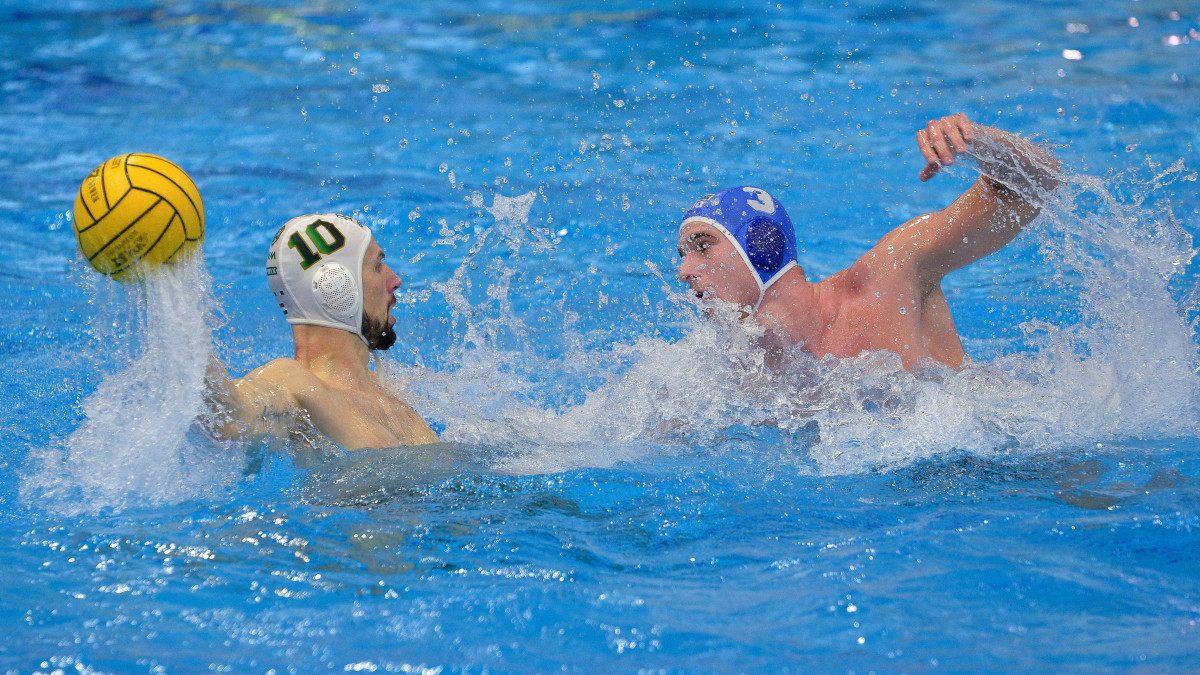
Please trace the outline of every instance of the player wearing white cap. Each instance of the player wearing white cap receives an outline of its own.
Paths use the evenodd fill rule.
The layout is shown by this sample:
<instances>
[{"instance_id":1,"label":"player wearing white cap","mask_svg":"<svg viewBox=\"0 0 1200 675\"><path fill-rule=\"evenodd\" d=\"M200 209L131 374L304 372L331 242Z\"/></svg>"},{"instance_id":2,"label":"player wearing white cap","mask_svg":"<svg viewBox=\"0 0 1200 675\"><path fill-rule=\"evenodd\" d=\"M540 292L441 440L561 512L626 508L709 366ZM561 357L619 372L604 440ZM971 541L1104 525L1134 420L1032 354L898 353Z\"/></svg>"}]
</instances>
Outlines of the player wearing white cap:
<instances>
[{"instance_id":1,"label":"player wearing white cap","mask_svg":"<svg viewBox=\"0 0 1200 675\"><path fill-rule=\"evenodd\" d=\"M396 340L391 312L402 279L384 263L384 253L367 227L343 215L321 214L293 218L278 231L271 245L266 266L267 280L293 331L295 358L278 358L239 379L230 379L220 367L209 368L209 394L220 412L210 428L221 437L259 436L291 430L296 422L306 417L320 432L345 449L389 447L437 442L438 438L425 420L394 392L387 389L369 366L372 351L389 349Z\"/></svg>"}]
</instances>

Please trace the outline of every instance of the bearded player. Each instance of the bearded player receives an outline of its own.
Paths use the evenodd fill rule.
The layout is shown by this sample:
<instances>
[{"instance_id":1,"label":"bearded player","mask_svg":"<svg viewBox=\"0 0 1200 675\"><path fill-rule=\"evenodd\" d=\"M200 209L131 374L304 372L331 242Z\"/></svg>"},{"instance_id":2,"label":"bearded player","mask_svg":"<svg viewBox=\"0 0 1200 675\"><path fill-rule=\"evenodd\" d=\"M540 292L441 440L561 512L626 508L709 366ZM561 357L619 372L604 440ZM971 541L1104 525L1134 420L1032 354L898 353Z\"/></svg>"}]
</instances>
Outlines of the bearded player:
<instances>
[{"instance_id":1,"label":"bearded player","mask_svg":"<svg viewBox=\"0 0 1200 675\"><path fill-rule=\"evenodd\" d=\"M209 397L222 412L210 427L216 435L228 438L291 432L296 422L306 417L318 430L344 449L377 448L432 443L440 440L427 423L404 400L385 388L369 365L373 351L389 349L395 342L394 317L389 314L402 279L384 263L384 253L366 226L340 214L305 215L288 221L276 235L269 249L266 272L269 285L292 328L296 357L276 359L239 379L231 379L218 364L209 368Z\"/></svg>"}]
</instances>

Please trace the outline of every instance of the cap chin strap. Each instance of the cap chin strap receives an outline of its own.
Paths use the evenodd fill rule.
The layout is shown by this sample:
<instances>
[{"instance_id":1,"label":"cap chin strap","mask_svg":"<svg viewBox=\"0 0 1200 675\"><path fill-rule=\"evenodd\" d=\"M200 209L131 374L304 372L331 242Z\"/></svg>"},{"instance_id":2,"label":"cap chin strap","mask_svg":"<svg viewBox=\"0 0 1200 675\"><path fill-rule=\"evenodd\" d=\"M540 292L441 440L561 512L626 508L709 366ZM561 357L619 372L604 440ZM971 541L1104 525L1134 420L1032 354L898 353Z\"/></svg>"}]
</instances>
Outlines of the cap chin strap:
<instances>
[{"instance_id":1,"label":"cap chin strap","mask_svg":"<svg viewBox=\"0 0 1200 675\"><path fill-rule=\"evenodd\" d=\"M760 282L760 289L759 298L754 307L754 311L756 312L764 299L766 291L781 278L788 271L799 264L795 261L789 261L764 283ZM755 277L758 281L758 276L756 273Z\"/></svg>"}]
</instances>

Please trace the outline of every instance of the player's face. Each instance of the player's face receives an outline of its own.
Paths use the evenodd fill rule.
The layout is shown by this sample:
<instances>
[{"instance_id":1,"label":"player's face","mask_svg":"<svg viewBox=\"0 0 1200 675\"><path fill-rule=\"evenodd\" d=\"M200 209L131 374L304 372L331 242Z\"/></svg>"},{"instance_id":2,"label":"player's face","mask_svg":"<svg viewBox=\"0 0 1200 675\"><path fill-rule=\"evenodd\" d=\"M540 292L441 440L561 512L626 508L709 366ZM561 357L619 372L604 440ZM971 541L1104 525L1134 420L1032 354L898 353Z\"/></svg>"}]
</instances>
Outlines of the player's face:
<instances>
[{"instance_id":1,"label":"player's face","mask_svg":"<svg viewBox=\"0 0 1200 675\"><path fill-rule=\"evenodd\" d=\"M363 321L362 330L369 343L370 348L386 350L395 343L396 337L393 326L396 320L389 312L396 303L395 293L401 285L401 279L393 270L384 263L384 253L373 238L364 257L362 274L363 284Z\"/></svg>"},{"instance_id":2,"label":"player's face","mask_svg":"<svg viewBox=\"0 0 1200 675\"><path fill-rule=\"evenodd\" d=\"M759 288L753 273L733 243L716 228L701 222L691 222L681 228L678 243L678 251L681 259L678 274L679 279L687 283L698 298L708 301L721 300L742 308L753 308L759 300Z\"/></svg>"}]
</instances>

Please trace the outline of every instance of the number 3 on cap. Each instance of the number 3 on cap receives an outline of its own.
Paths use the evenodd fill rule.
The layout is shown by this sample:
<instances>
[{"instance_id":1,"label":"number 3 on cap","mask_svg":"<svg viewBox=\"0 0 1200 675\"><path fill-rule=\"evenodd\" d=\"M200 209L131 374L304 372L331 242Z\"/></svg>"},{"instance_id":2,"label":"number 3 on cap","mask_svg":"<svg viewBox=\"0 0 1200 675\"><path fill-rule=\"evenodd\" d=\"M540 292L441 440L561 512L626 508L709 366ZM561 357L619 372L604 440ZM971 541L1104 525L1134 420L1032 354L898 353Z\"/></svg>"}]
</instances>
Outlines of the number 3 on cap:
<instances>
[{"instance_id":1,"label":"number 3 on cap","mask_svg":"<svg viewBox=\"0 0 1200 675\"><path fill-rule=\"evenodd\" d=\"M301 266L304 271L322 259L322 254L331 254L342 248L346 242L345 236L340 232L334 224L323 220L316 220L307 227L305 231L308 237L319 253L313 250L298 231L293 233L288 240L288 247L296 250L301 257ZM320 231L325 230L324 234Z\"/></svg>"}]
</instances>

